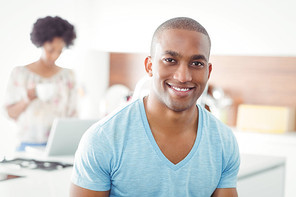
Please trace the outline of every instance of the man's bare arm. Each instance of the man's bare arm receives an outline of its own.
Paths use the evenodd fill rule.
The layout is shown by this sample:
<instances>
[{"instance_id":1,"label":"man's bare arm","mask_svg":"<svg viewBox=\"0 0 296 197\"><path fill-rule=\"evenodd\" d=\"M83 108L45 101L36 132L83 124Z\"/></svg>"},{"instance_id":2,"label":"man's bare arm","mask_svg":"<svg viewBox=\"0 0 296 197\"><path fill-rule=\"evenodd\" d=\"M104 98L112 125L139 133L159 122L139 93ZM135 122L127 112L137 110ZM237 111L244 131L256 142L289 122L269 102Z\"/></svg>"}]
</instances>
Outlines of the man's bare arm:
<instances>
[{"instance_id":1,"label":"man's bare arm","mask_svg":"<svg viewBox=\"0 0 296 197\"><path fill-rule=\"evenodd\" d=\"M217 188L212 195L212 197L238 197L237 191L236 188Z\"/></svg>"},{"instance_id":2,"label":"man's bare arm","mask_svg":"<svg viewBox=\"0 0 296 197\"><path fill-rule=\"evenodd\" d=\"M74 184L71 184L70 195L70 197L109 197L109 192L111 191L94 191L83 188L78 186Z\"/></svg>"}]
</instances>

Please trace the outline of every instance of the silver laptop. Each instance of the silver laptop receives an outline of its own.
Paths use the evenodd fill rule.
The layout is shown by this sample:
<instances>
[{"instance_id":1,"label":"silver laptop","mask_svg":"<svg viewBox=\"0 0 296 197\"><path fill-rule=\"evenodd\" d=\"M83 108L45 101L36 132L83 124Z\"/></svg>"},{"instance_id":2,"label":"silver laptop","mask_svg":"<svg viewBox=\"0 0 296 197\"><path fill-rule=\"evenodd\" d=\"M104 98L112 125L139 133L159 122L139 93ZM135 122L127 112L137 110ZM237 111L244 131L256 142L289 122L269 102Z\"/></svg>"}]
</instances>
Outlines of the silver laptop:
<instances>
[{"instance_id":1,"label":"silver laptop","mask_svg":"<svg viewBox=\"0 0 296 197\"><path fill-rule=\"evenodd\" d=\"M47 156L68 155L70 156L71 154L73 157L79 144L81 138L85 131L93 124L99 120L89 119L66 118L64 119L55 119L52 126L51 130L45 150L45 155Z\"/></svg>"}]
</instances>

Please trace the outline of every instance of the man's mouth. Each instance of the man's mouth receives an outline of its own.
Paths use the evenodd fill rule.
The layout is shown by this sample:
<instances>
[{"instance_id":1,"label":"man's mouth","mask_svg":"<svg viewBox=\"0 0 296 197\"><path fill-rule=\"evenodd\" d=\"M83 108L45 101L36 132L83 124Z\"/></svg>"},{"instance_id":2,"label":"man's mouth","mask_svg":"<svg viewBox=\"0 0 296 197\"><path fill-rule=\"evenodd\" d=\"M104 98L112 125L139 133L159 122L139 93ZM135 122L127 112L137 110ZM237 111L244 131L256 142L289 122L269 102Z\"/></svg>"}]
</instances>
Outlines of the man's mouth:
<instances>
[{"instance_id":1,"label":"man's mouth","mask_svg":"<svg viewBox=\"0 0 296 197\"><path fill-rule=\"evenodd\" d=\"M184 91L184 92L189 90L189 88L180 88L171 86L172 89L179 91Z\"/></svg>"},{"instance_id":2,"label":"man's mouth","mask_svg":"<svg viewBox=\"0 0 296 197\"><path fill-rule=\"evenodd\" d=\"M186 92L191 90L195 87L187 87L175 86L171 84L167 84L170 88L176 91L181 92Z\"/></svg>"}]
</instances>

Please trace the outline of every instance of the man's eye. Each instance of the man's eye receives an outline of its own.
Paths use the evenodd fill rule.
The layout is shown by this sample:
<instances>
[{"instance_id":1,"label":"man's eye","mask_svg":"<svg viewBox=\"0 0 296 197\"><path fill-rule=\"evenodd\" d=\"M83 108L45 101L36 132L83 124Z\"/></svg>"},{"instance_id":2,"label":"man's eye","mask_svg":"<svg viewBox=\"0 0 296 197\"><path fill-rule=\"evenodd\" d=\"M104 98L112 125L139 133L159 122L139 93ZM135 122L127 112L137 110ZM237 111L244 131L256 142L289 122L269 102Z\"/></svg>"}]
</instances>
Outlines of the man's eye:
<instances>
[{"instance_id":1,"label":"man's eye","mask_svg":"<svg viewBox=\"0 0 296 197\"><path fill-rule=\"evenodd\" d=\"M166 62L175 63L176 61L174 59L170 58L165 58L164 61Z\"/></svg>"},{"instance_id":2,"label":"man's eye","mask_svg":"<svg viewBox=\"0 0 296 197\"><path fill-rule=\"evenodd\" d=\"M203 67L204 65L204 63L197 61L193 62L192 61L192 65L196 67Z\"/></svg>"}]
</instances>

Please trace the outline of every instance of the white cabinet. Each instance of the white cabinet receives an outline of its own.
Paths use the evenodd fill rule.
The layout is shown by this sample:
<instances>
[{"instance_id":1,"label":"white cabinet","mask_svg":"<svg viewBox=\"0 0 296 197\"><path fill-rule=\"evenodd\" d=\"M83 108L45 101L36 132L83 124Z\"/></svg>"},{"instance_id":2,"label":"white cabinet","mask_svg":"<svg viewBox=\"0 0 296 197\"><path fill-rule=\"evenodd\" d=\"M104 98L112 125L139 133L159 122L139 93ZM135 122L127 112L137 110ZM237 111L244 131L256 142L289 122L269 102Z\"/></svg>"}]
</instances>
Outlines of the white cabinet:
<instances>
[{"instance_id":1,"label":"white cabinet","mask_svg":"<svg viewBox=\"0 0 296 197\"><path fill-rule=\"evenodd\" d=\"M274 156L280 157L284 157L286 161L285 173L285 177L283 181L277 184L285 184L284 195L286 197L296 197L296 189L295 191L296 183L296 132L290 132L283 134L270 134L266 133L246 132L238 131L235 129L233 129L237 139L239 146L241 154L254 154ZM273 181L278 178L276 176L273 178L269 178L268 181L263 181L257 186L258 188L267 186L265 187L269 188L272 192L273 186ZM271 196L269 195L263 195L266 196Z\"/></svg>"},{"instance_id":2,"label":"white cabinet","mask_svg":"<svg viewBox=\"0 0 296 197\"><path fill-rule=\"evenodd\" d=\"M240 171L238 177L237 189L239 197L284 197L285 181L284 183L285 175L285 158L279 157L266 156L256 155L242 155L241 160L241 164Z\"/></svg>"}]
</instances>

